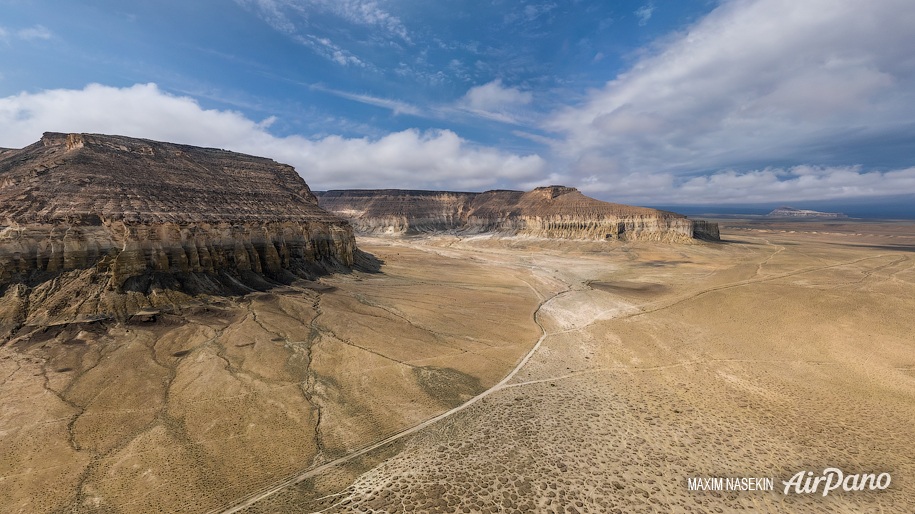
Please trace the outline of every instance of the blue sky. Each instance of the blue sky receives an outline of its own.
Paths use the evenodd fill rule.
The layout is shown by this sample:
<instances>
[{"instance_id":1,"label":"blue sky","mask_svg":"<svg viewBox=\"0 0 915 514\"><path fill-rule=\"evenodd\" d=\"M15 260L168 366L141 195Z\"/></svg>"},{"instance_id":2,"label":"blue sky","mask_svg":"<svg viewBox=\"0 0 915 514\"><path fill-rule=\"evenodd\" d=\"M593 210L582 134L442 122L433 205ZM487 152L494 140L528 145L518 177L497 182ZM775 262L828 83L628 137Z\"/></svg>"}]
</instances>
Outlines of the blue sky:
<instances>
[{"instance_id":1,"label":"blue sky","mask_svg":"<svg viewBox=\"0 0 915 514\"><path fill-rule=\"evenodd\" d=\"M602 199L645 204L725 204L875 199L915 193L915 6L910 0L804 0L559 1L254 0L125 2L105 1L65 2L0 0L0 146L20 147L37 140L43 131L103 132L224 148L270 157L294 165L314 189L388 187L477 190L563 183Z\"/></svg>"}]
</instances>

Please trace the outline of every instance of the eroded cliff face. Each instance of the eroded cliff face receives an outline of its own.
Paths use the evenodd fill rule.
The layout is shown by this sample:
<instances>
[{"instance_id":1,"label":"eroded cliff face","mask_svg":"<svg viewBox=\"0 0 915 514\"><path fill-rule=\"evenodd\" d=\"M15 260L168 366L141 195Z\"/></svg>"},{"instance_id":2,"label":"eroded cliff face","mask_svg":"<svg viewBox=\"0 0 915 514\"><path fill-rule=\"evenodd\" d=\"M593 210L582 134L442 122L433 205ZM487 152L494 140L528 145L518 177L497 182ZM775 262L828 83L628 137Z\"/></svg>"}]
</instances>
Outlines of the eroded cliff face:
<instances>
[{"instance_id":1,"label":"eroded cliff face","mask_svg":"<svg viewBox=\"0 0 915 514\"><path fill-rule=\"evenodd\" d=\"M20 150L8 150L0 154L0 296L17 295L24 304L47 281L64 281L90 270L93 281L116 294L171 289L190 294L215 291L227 285L242 290L253 283L317 274L353 266L357 253L350 224L320 208L313 193L292 167L266 159L224 151L115 136L46 133L40 141Z\"/></svg>"},{"instance_id":2,"label":"eroded cliff face","mask_svg":"<svg viewBox=\"0 0 915 514\"><path fill-rule=\"evenodd\" d=\"M0 280L7 282L20 278L95 267L110 271L113 285L121 285L128 278L148 272L187 273L253 272L268 275L286 272L315 273L334 266L348 266L353 264L354 246L351 229L331 222L313 222L305 226L295 222L218 223L162 223L150 225L131 225L121 221L108 221L98 226L31 224L6 226L0 230Z\"/></svg>"},{"instance_id":3,"label":"eroded cliff face","mask_svg":"<svg viewBox=\"0 0 915 514\"><path fill-rule=\"evenodd\" d=\"M403 234L436 232L477 233L490 233L550 238L602 240L608 239L677 242L690 242L697 239L719 240L717 223L690 220L679 214L646 208L609 203L587 197L574 188L559 186L539 187L529 192L498 190L481 193L463 193L398 190L363 190L318 192L317 196L322 207L350 220L357 232L371 234Z\"/></svg>"},{"instance_id":4,"label":"eroded cliff face","mask_svg":"<svg viewBox=\"0 0 915 514\"><path fill-rule=\"evenodd\" d=\"M357 232L367 234L386 234L427 233L462 229L466 226L468 213L476 193L423 191L413 190L346 190L318 192L320 205L327 210L349 220Z\"/></svg>"}]
</instances>

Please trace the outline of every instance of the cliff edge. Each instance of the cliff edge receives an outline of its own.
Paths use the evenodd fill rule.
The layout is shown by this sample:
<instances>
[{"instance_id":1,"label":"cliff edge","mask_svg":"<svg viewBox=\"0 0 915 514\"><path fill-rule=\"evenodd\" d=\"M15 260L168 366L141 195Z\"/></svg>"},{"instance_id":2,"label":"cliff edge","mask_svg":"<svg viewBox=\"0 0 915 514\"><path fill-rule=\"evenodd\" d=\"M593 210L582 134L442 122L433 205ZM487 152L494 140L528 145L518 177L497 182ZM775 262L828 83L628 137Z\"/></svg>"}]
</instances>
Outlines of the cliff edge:
<instances>
[{"instance_id":1,"label":"cliff edge","mask_svg":"<svg viewBox=\"0 0 915 514\"><path fill-rule=\"evenodd\" d=\"M0 315L13 316L13 295L29 317L34 309L25 308L40 295L43 303L58 294L61 301L88 305L81 310L102 315L148 307L150 294L167 290L192 294L230 289L240 291L268 284L270 280L286 280L352 267L357 256L351 225L320 208L310 189L292 167L267 159L220 150L108 135L45 133L41 140L23 149L3 151L0 155L0 297ZM113 301L108 293L136 293L148 297ZM73 313L73 306L61 305L60 314ZM53 319L56 308L46 305Z\"/></svg>"},{"instance_id":2,"label":"cliff edge","mask_svg":"<svg viewBox=\"0 0 915 514\"><path fill-rule=\"evenodd\" d=\"M461 192L394 190L336 190L316 193L321 207L350 220L357 232L369 234L403 234L449 232L468 234L487 233L553 238L602 240L643 240L677 242L689 242L697 239L719 240L718 224L688 219L682 215L670 212L606 202L587 197L574 188L559 186L547 186L528 191L494 190L481 193Z\"/></svg>"}]
</instances>

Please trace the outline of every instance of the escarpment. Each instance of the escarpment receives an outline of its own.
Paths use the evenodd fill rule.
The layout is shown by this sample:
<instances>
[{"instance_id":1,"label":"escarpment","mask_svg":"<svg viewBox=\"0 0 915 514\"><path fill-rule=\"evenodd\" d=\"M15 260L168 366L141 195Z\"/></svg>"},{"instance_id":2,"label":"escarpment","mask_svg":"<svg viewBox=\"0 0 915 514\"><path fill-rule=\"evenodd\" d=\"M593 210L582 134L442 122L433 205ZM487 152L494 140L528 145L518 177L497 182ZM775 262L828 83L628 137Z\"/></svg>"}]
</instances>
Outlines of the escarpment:
<instances>
[{"instance_id":1,"label":"escarpment","mask_svg":"<svg viewBox=\"0 0 915 514\"><path fill-rule=\"evenodd\" d=\"M383 234L422 233L456 230L462 229L465 225L467 216L476 193L386 189L387 190L337 190L315 193L322 208L349 220L357 232Z\"/></svg>"},{"instance_id":2,"label":"escarpment","mask_svg":"<svg viewBox=\"0 0 915 514\"><path fill-rule=\"evenodd\" d=\"M60 284L77 275L87 282L77 295L101 283L100 291L135 291L148 295L153 290L176 290L191 294L227 287L242 290L249 286L352 267L357 255L351 226L345 221L322 210L304 180L291 167L267 159L225 151L108 135L46 133L40 141L20 150L6 150L0 153L0 295L21 294Z\"/></svg>"},{"instance_id":3,"label":"escarpment","mask_svg":"<svg viewBox=\"0 0 915 514\"><path fill-rule=\"evenodd\" d=\"M605 202L585 196L576 189L562 186L538 187L530 192L497 190L480 193L395 190L340 190L315 193L322 207L350 220L357 232L371 234L409 234L434 232L487 233L553 238L601 240L642 240L676 242L719 239L718 224L692 219L672 212Z\"/></svg>"}]
</instances>

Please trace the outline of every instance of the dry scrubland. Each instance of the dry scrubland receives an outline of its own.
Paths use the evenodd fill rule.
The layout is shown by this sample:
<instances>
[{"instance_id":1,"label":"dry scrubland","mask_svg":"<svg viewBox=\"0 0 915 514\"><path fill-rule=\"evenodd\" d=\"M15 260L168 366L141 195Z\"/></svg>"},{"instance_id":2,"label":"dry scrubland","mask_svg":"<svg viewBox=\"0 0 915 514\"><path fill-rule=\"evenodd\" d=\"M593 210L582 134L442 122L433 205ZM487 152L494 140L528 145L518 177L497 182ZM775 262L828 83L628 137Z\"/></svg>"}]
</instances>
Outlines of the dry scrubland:
<instances>
[{"instance_id":1,"label":"dry scrubland","mask_svg":"<svg viewBox=\"0 0 915 514\"><path fill-rule=\"evenodd\" d=\"M525 239L449 238L359 240L362 247L386 261L381 274L338 275L313 283L181 309L146 323L52 327L0 348L0 507L2 511L170 512L215 509L247 497L247 512L519 512L727 512L744 509L777 512L915 512L915 321L915 228L911 224L799 223L762 224L724 221L721 244L595 243ZM799 470L819 471L832 465L850 473L888 471L894 479L888 491L785 497L778 482L774 492L711 493L686 491L686 477L733 476L788 478ZM495 385L495 389L466 408L370 452L355 451L459 405ZM500 382L532 347L531 357L506 381ZM299 473L302 480L286 487L269 487ZM340 464L306 472L338 458Z\"/></svg>"},{"instance_id":2,"label":"dry scrubland","mask_svg":"<svg viewBox=\"0 0 915 514\"><path fill-rule=\"evenodd\" d=\"M583 243L510 240L422 241L419 246L430 252L487 263L493 267L530 270L544 306L536 314L548 334L529 362L501 389L405 441L341 492L315 478L260 501L250 512L278 512L296 507L327 512L730 512L743 509L772 512L915 512L915 427L915 332L911 315L915 302L915 231L911 225L806 224L772 228L731 222L724 230L725 245L677 245L633 244L608 247ZM687 492L687 476L773 477L784 481L799 470L821 471L830 465L849 473L889 471L894 479L888 491L786 497L780 492ZM380 254L397 248L373 246Z\"/></svg>"},{"instance_id":3,"label":"dry scrubland","mask_svg":"<svg viewBox=\"0 0 915 514\"><path fill-rule=\"evenodd\" d=\"M233 299L218 299L154 317L139 316L125 325L94 324L41 328L0 348L0 506L1 512L199 512L232 504L232 500L312 465L327 461L410 426L461 403L500 380L541 333L530 317L539 300L524 280L528 275L406 249L385 254L390 261L383 274L335 275L324 280Z\"/></svg>"}]
</instances>

